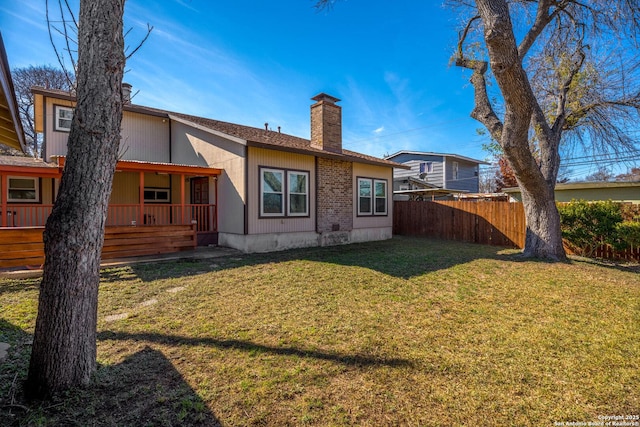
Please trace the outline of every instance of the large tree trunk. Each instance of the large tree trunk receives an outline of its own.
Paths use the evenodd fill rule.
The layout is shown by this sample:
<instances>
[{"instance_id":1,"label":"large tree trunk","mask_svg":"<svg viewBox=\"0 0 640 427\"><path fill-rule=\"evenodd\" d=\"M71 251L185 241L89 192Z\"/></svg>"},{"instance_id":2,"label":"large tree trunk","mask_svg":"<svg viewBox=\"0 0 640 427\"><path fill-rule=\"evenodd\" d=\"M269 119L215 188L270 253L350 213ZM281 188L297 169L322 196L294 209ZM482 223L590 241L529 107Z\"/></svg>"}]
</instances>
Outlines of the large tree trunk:
<instances>
[{"instance_id":1,"label":"large tree trunk","mask_svg":"<svg viewBox=\"0 0 640 427\"><path fill-rule=\"evenodd\" d=\"M68 142L68 154L58 196L44 232L45 253L46 257L39 299L38 314L26 388L31 397L44 398L70 387L86 385L96 367L96 333L99 268L107 209L118 152L122 114L121 86L125 61L124 55L123 24L124 0L80 0L78 43L77 102Z\"/></svg>"},{"instance_id":2,"label":"large tree trunk","mask_svg":"<svg viewBox=\"0 0 640 427\"><path fill-rule=\"evenodd\" d=\"M539 108L523 66L514 35L507 2L503 0L476 0L478 11L484 26L484 35L489 55L491 68L504 98L505 106L505 114L504 123L500 133L495 135L500 143L518 181L523 197L527 227L524 255L559 260L566 258L562 243L559 216L555 203L554 188L559 162L557 151L556 139L543 135L540 141L542 151L545 155L544 171L550 176L544 176L543 172L536 162L529 147L529 133L532 118ZM489 105L488 98L479 103L476 98L476 105Z\"/></svg>"},{"instance_id":3,"label":"large tree trunk","mask_svg":"<svg viewBox=\"0 0 640 427\"><path fill-rule=\"evenodd\" d=\"M547 259L560 260L566 258L562 241L560 226L560 217L555 203L555 199L553 195L553 190L545 189L541 189L536 192L530 191L527 186L521 185L522 195L526 221L527 223L525 245L523 252L524 256L545 258Z\"/></svg>"}]
</instances>

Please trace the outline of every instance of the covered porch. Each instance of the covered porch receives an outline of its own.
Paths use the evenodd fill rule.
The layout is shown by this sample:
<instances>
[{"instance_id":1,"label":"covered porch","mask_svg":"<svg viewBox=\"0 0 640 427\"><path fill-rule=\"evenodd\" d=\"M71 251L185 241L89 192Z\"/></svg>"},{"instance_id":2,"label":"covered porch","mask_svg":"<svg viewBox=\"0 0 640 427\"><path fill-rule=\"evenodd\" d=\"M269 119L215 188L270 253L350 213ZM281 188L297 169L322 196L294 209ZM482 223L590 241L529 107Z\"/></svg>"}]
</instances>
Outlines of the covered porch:
<instances>
[{"instance_id":1,"label":"covered porch","mask_svg":"<svg viewBox=\"0 0 640 427\"><path fill-rule=\"evenodd\" d=\"M146 228L153 232L158 242L168 242L175 238L177 230L183 230L185 226L193 232L193 246L217 243L217 177L223 172L219 169L205 167L136 161L118 161L111 200L109 205L106 224L107 230L106 235L110 233L109 229L136 228ZM20 236L29 234L26 229L43 228L52 210L65 162L65 157L58 157L50 164L35 159L3 156L0 161L0 237L8 243L19 245L23 243ZM150 249L157 245L159 254L162 248L175 249L174 245L150 244ZM129 256L127 248L122 247L122 256ZM21 229L25 233L15 233Z\"/></svg>"}]
</instances>

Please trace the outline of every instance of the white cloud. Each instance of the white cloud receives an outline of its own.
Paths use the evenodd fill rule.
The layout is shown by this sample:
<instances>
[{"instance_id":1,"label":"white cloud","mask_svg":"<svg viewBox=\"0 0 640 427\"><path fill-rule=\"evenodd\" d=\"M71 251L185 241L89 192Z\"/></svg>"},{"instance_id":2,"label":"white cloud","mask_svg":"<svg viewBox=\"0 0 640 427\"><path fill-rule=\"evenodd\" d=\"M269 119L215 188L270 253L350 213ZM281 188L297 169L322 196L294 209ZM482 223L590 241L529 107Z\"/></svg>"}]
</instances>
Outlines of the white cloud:
<instances>
[{"instance_id":1,"label":"white cloud","mask_svg":"<svg viewBox=\"0 0 640 427\"><path fill-rule=\"evenodd\" d=\"M381 126L379 127L373 131L373 133L378 134L379 134L385 130L384 126Z\"/></svg>"}]
</instances>

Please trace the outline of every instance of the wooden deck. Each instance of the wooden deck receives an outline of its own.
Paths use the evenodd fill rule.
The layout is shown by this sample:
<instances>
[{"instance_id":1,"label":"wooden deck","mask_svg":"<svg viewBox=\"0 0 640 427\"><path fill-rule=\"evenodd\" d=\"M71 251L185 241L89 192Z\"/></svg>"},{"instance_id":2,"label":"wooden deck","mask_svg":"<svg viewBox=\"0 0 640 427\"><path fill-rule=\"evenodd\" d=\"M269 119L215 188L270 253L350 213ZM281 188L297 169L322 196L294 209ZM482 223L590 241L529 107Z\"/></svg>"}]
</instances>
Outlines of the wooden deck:
<instances>
[{"instance_id":1,"label":"wooden deck","mask_svg":"<svg viewBox=\"0 0 640 427\"><path fill-rule=\"evenodd\" d=\"M173 225L125 226L105 227L105 239L102 254L102 260L169 253L195 248L197 242L196 229L196 224L190 225ZM44 262L43 227L27 227L25 228L0 228L0 268L29 267L40 267Z\"/></svg>"}]
</instances>

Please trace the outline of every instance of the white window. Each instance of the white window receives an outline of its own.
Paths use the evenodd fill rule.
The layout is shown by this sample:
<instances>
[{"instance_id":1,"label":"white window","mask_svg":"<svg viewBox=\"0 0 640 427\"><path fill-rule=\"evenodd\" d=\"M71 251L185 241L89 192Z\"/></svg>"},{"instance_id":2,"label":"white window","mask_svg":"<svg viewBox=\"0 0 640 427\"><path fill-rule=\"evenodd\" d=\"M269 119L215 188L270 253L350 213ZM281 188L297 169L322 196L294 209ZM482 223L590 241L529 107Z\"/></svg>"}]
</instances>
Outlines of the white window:
<instances>
[{"instance_id":1,"label":"white window","mask_svg":"<svg viewBox=\"0 0 640 427\"><path fill-rule=\"evenodd\" d=\"M419 168L420 175L421 174L433 173L433 162L421 162Z\"/></svg>"},{"instance_id":2,"label":"white window","mask_svg":"<svg viewBox=\"0 0 640 427\"><path fill-rule=\"evenodd\" d=\"M458 180L458 173L459 171L458 162L455 162L454 160L452 167L453 165L453 180Z\"/></svg>"},{"instance_id":3,"label":"white window","mask_svg":"<svg viewBox=\"0 0 640 427\"><path fill-rule=\"evenodd\" d=\"M358 215L371 215L372 211L372 203L371 190L372 180L370 179L358 178Z\"/></svg>"},{"instance_id":4,"label":"white window","mask_svg":"<svg viewBox=\"0 0 640 427\"><path fill-rule=\"evenodd\" d=\"M359 216L376 215L387 215L387 181L369 178L358 178L358 199L357 203Z\"/></svg>"},{"instance_id":5,"label":"white window","mask_svg":"<svg viewBox=\"0 0 640 427\"><path fill-rule=\"evenodd\" d=\"M309 172L267 168L260 168L260 217L309 216Z\"/></svg>"},{"instance_id":6,"label":"white window","mask_svg":"<svg viewBox=\"0 0 640 427\"><path fill-rule=\"evenodd\" d=\"M374 209L374 215L387 215L387 182L382 180L374 180L374 190L375 188L374 196L375 200Z\"/></svg>"},{"instance_id":7,"label":"white window","mask_svg":"<svg viewBox=\"0 0 640 427\"><path fill-rule=\"evenodd\" d=\"M169 189L163 188L150 188L144 187L144 202L157 203L170 203L170 193Z\"/></svg>"},{"instance_id":8,"label":"white window","mask_svg":"<svg viewBox=\"0 0 640 427\"><path fill-rule=\"evenodd\" d=\"M284 171L271 169L261 169L260 194L260 216L284 216Z\"/></svg>"},{"instance_id":9,"label":"white window","mask_svg":"<svg viewBox=\"0 0 640 427\"><path fill-rule=\"evenodd\" d=\"M308 172L302 172L288 171L288 215L293 216L308 216L309 212L309 207L308 194L309 190L308 177Z\"/></svg>"},{"instance_id":10,"label":"white window","mask_svg":"<svg viewBox=\"0 0 640 427\"><path fill-rule=\"evenodd\" d=\"M39 189L39 182L38 178L32 177L8 177L8 196L7 200L10 202L39 202L40 198Z\"/></svg>"},{"instance_id":11,"label":"white window","mask_svg":"<svg viewBox=\"0 0 640 427\"><path fill-rule=\"evenodd\" d=\"M54 129L57 131L70 131L71 125L72 120L74 112L73 108L55 105L54 108L55 119L54 124Z\"/></svg>"}]
</instances>

